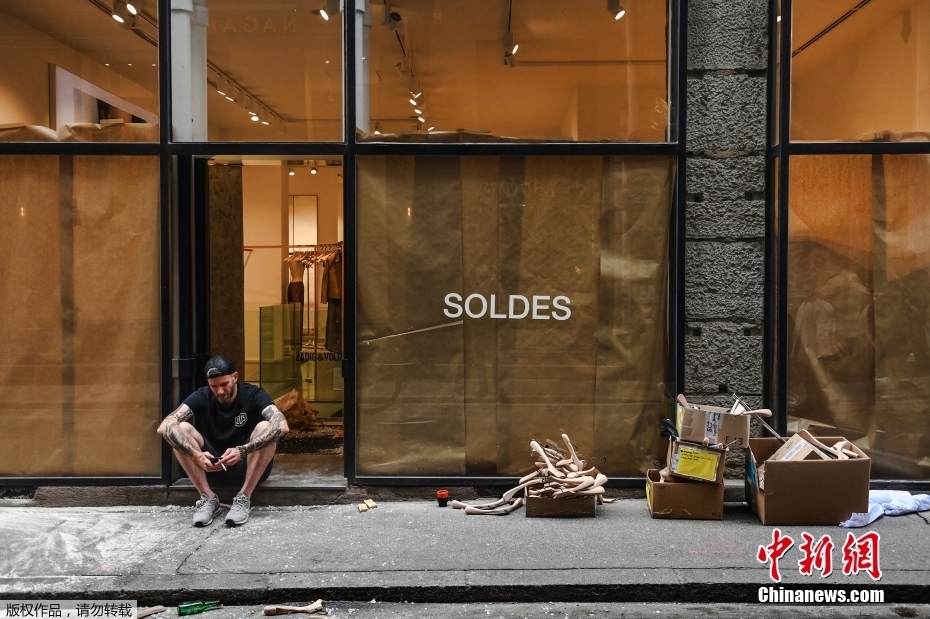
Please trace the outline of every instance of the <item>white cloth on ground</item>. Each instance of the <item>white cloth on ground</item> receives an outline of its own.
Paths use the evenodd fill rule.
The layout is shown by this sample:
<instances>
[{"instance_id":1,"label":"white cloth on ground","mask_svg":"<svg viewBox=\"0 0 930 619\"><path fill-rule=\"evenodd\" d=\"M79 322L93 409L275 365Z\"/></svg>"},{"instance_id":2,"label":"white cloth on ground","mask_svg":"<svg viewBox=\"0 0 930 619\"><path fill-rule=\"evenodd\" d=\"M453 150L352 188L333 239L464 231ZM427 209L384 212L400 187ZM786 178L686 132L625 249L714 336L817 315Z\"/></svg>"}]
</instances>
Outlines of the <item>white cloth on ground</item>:
<instances>
[{"instance_id":1,"label":"white cloth on ground","mask_svg":"<svg viewBox=\"0 0 930 619\"><path fill-rule=\"evenodd\" d=\"M884 490L870 490L869 495L869 511L864 513L853 513L849 519L838 526L849 528L857 528L870 524L883 515L893 516L930 510L930 494L911 495L908 491Z\"/></svg>"}]
</instances>

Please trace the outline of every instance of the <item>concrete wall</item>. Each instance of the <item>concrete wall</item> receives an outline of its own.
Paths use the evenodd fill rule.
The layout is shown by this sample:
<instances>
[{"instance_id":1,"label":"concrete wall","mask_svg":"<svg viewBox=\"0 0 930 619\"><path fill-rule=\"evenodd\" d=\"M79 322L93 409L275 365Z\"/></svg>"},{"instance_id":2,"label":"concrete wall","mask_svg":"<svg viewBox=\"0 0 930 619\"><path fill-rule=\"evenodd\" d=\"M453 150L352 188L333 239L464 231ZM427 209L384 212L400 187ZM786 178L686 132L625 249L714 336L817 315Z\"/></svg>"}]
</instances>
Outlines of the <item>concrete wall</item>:
<instances>
[{"instance_id":1,"label":"concrete wall","mask_svg":"<svg viewBox=\"0 0 930 619\"><path fill-rule=\"evenodd\" d=\"M689 400L701 403L729 405L734 391L754 405L761 405L762 379L765 205L764 201L768 54L768 0L689 0L687 169L686 262L686 301L685 392ZM741 460L730 462L729 476L741 475Z\"/></svg>"}]
</instances>

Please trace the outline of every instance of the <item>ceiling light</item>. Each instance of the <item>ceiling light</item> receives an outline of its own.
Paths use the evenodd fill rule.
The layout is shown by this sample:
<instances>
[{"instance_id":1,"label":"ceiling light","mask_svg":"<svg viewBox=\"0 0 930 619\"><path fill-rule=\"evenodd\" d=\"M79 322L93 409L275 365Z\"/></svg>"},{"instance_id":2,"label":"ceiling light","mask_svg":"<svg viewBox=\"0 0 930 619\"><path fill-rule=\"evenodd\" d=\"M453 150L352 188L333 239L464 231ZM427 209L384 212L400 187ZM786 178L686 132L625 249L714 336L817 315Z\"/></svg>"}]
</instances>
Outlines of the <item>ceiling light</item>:
<instances>
[{"instance_id":1,"label":"ceiling light","mask_svg":"<svg viewBox=\"0 0 930 619\"><path fill-rule=\"evenodd\" d=\"M292 167L290 168L289 169L289 176L294 176L295 174L294 168Z\"/></svg>"},{"instance_id":2,"label":"ceiling light","mask_svg":"<svg viewBox=\"0 0 930 619\"><path fill-rule=\"evenodd\" d=\"M258 115L253 114L251 117L251 120L254 121L259 121L260 119Z\"/></svg>"},{"instance_id":3,"label":"ceiling light","mask_svg":"<svg viewBox=\"0 0 930 619\"><path fill-rule=\"evenodd\" d=\"M123 25L129 17L129 12L125 0L114 0L112 14L113 19Z\"/></svg>"},{"instance_id":4,"label":"ceiling light","mask_svg":"<svg viewBox=\"0 0 930 619\"><path fill-rule=\"evenodd\" d=\"M625 10L620 3L620 0L608 0L607 5L608 11L614 15L614 19L617 20L621 19L625 15L626 11Z\"/></svg>"},{"instance_id":5,"label":"ceiling light","mask_svg":"<svg viewBox=\"0 0 930 619\"><path fill-rule=\"evenodd\" d=\"M418 105L417 101L413 98L412 97L409 101L411 105L416 106Z\"/></svg>"},{"instance_id":6,"label":"ceiling light","mask_svg":"<svg viewBox=\"0 0 930 619\"><path fill-rule=\"evenodd\" d=\"M776 19L777 22L781 22L781 17L779 14Z\"/></svg>"},{"instance_id":7,"label":"ceiling light","mask_svg":"<svg viewBox=\"0 0 930 619\"><path fill-rule=\"evenodd\" d=\"M317 174L317 169L316 167L312 167L310 171L311 174L313 175Z\"/></svg>"},{"instance_id":8,"label":"ceiling light","mask_svg":"<svg viewBox=\"0 0 930 619\"><path fill-rule=\"evenodd\" d=\"M264 125L270 125L269 121L263 120L260 122Z\"/></svg>"},{"instance_id":9,"label":"ceiling light","mask_svg":"<svg viewBox=\"0 0 930 619\"><path fill-rule=\"evenodd\" d=\"M422 116L418 116L417 118L420 122L424 122L427 120Z\"/></svg>"},{"instance_id":10,"label":"ceiling light","mask_svg":"<svg viewBox=\"0 0 930 619\"><path fill-rule=\"evenodd\" d=\"M381 135L380 131L379 130L375 130L374 133L376 135Z\"/></svg>"},{"instance_id":11,"label":"ceiling light","mask_svg":"<svg viewBox=\"0 0 930 619\"><path fill-rule=\"evenodd\" d=\"M511 68L516 66L517 64L516 58L511 54L505 54L505 64Z\"/></svg>"},{"instance_id":12,"label":"ceiling light","mask_svg":"<svg viewBox=\"0 0 930 619\"><path fill-rule=\"evenodd\" d=\"M519 46L515 41L514 36L512 32L509 31L505 33L503 43L505 51L509 56L516 53L519 47Z\"/></svg>"},{"instance_id":13,"label":"ceiling light","mask_svg":"<svg viewBox=\"0 0 930 619\"><path fill-rule=\"evenodd\" d=\"M395 31L402 21L402 17L399 13L391 11L388 15L386 19L387 25L390 31Z\"/></svg>"},{"instance_id":14,"label":"ceiling light","mask_svg":"<svg viewBox=\"0 0 930 619\"><path fill-rule=\"evenodd\" d=\"M143 10L145 4L145 0L128 0L126 4L127 4L127 8L130 14L136 15Z\"/></svg>"},{"instance_id":15,"label":"ceiling light","mask_svg":"<svg viewBox=\"0 0 930 619\"><path fill-rule=\"evenodd\" d=\"M432 131L436 127L432 126L428 128L427 131Z\"/></svg>"},{"instance_id":16,"label":"ceiling light","mask_svg":"<svg viewBox=\"0 0 930 619\"><path fill-rule=\"evenodd\" d=\"M415 108L414 111L415 114L420 115L422 114L422 111L418 109Z\"/></svg>"},{"instance_id":17,"label":"ceiling light","mask_svg":"<svg viewBox=\"0 0 930 619\"><path fill-rule=\"evenodd\" d=\"M229 79L223 78L225 79L217 80L217 90L220 95L226 96L231 90L231 85Z\"/></svg>"},{"instance_id":18,"label":"ceiling light","mask_svg":"<svg viewBox=\"0 0 930 619\"><path fill-rule=\"evenodd\" d=\"M416 92L411 92L413 99L418 99L422 94L421 90Z\"/></svg>"}]
</instances>

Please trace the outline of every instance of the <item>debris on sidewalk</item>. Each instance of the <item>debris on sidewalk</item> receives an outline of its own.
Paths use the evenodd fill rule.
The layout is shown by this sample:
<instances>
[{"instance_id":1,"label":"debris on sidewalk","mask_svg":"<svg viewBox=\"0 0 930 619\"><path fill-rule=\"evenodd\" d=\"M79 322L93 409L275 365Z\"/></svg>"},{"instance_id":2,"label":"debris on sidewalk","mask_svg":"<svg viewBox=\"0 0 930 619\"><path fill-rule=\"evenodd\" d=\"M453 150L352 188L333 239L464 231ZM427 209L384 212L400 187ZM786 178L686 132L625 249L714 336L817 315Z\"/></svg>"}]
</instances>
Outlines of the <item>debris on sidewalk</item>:
<instances>
[{"instance_id":1,"label":"debris on sidewalk","mask_svg":"<svg viewBox=\"0 0 930 619\"><path fill-rule=\"evenodd\" d=\"M366 499L364 502L370 510L378 507L378 505L374 500L370 499Z\"/></svg>"},{"instance_id":2,"label":"debris on sidewalk","mask_svg":"<svg viewBox=\"0 0 930 619\"><path fill-rule=\"evenodd\" d=\"M587 462L579 456L567 435L562 433L567 452L556 446L553 441L547 441L544 446L533 440L529 443L536 459L536 470L520 479L519 484L506 492L497 501L480 504L467 504L453 500L452 508L463 509L468 515L502 515L512 512L527 503L527 517L544 516L567 517L593 516L595 504L610 503L613 499L604 499L604 486L608 478L595 467L586 468ZM571 505L562 504L568 500L578 502Z\"/></svg>"},{"instance_id":3,"label":"debris on sidewalk","mask_svg":"<svg viewBox=\"0 0 930 619\"><path fill-rule=\"evenodd\" d=\"M318 599L310 605L304 606L270 605L264 607L263 614L267 616L294 613L304 613L311 614L322 610L322 599Z\"/></svg>"},{"instance_id":4,"label":"debris on sidewalk","mask_svg":"<svg viewBox=\"0 0 930 619\"><path fill-rule=\"evenodd\" d=\"M369 507L364 503L359 503L357 506L358 512L363 513L369 511Z\"/></svg>"},{"instance_id":5,"label":"debris on sidewalk","mask_svg":"<svg viewBox=\"0 0 930 619\"><path fill-rule=\"evenodd\" d=\"M207 611L214 610L221 607L223 605L217 600L210 600L208 601L197 601L185 602L178 605L177 610L179 616L184 616L202 613Z\"/></svg>"},{"instance_id":6,"label":"debris on sidewalk","mask_svg":"<svg viewBox=\"0 0 930 619\"><path fill-rule=\"evenodd\" d=\"M165 611L166 607L159 605L138 610L136 615L136 619L143 619L146 617Z\"/></svg>"}]
</instances>

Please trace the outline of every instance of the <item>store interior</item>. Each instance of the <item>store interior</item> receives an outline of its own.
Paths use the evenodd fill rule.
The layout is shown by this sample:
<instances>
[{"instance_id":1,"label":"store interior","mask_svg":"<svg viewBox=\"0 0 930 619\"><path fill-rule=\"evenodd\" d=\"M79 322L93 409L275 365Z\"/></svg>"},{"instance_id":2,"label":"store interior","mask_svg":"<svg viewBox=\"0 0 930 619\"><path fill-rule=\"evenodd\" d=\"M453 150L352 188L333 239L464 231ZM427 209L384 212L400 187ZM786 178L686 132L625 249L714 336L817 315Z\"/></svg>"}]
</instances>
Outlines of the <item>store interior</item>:
<instances>
[{"instance_id":1,"label":"store interior","mask_svg":"<svg viewBox=\"0 0 930 619\"><path fill-rule=\"evenodd\" d=\"M286 413L291 431L280 442L275 474L268 483L283 483L282 477L300 476L302 481L342 480L344 378L342 330L343 252L343 163L340 157L318 158L242 157L218 156L208 162L210 329L211 353L229 354L241 369L242 380L262 386Z\"/></svg>"}]
</instances>

